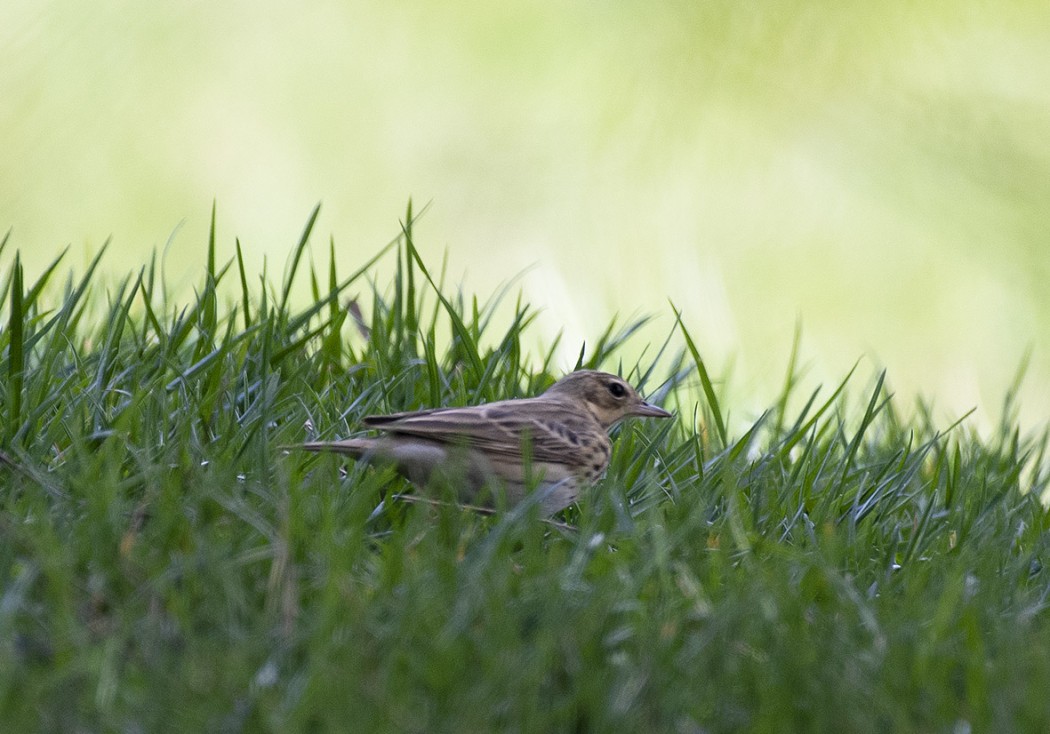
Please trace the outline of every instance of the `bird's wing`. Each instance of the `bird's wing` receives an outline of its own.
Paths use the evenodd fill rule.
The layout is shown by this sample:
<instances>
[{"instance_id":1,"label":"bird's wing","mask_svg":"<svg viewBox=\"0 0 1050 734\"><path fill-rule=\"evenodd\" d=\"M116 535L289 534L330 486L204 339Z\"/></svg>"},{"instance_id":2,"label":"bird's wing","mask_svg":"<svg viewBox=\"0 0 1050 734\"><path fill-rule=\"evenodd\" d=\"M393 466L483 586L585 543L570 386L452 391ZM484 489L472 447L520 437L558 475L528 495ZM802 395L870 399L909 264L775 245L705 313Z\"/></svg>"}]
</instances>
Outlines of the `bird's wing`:
<instances>
[{"instance_id":1,"label":"bird's wing","mask_svg":"<svg viewBox=\"0 0 1050 734\"><path fill-rule=\"evenodd\" d=\"M534 398L491 403L479 406L459 408L442 408L365 418L365 425L395 434L419 436L451 443L461 442L492 455L520 460L527 450L533 461L575 465L586 462L593 451L595 441L607 440L605 432L593 418L580 412L578 408L556 400Z\"/></svg>"}]
</instances>

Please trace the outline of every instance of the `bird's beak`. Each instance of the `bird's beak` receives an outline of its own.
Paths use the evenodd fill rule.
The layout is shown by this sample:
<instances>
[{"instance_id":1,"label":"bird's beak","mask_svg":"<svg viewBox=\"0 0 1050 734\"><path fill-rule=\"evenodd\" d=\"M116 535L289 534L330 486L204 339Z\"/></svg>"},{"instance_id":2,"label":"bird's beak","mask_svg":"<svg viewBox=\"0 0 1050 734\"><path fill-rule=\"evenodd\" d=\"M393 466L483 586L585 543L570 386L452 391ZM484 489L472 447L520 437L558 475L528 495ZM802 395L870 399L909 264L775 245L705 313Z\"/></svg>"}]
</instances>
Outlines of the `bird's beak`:
<instances>
[{"instance_id":1,"label":"bird's beak","mask_svg":"<svg viewBox=\"0 0 1050 734\"><path fill-rule=\"evenodd\" d=\"M642 400L638 405L633 406L630 411L630 415L648 417L667 418L673 415L669 412Z\"/></svg>"}]
</instances>

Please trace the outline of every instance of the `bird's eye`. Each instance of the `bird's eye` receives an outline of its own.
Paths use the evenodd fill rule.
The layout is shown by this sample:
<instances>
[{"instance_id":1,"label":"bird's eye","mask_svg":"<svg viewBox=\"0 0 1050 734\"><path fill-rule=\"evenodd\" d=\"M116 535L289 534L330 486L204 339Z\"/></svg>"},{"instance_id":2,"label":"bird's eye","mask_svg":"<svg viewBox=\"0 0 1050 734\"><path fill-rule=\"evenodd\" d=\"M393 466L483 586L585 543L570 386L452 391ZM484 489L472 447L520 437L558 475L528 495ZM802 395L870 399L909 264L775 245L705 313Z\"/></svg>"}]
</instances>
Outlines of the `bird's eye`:
<instances>
[{"instance_id":1,"label":"bird's eye","mask_svg":"<svg viewBox=\"0 0 1050 734\"><path fill-rule=\"evenodd\" d=\"M626 389L621 383L613 382L608 385L608 389L612 396L616 398L623 398L627 393Z\"/></svg>"}]
</instances>

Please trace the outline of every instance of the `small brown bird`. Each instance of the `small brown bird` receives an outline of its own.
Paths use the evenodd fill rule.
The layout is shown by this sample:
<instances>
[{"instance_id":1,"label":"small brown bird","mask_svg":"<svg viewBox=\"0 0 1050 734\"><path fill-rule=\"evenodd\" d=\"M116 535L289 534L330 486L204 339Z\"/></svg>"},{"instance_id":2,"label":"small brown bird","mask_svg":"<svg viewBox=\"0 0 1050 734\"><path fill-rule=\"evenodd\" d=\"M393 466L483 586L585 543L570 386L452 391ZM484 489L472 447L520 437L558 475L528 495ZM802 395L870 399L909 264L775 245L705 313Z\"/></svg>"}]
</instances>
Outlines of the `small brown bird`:
<instances>
[{"instance_id":1,"label":"small brown bird","mask_svg":"<svg viewBox=\"0 0 1050 734\"><path fill-rule=\"evenodd\" d=\"M343 453L359 459L393 463L401 474L422 487L439 477L462 488L461 499L471 502L483 486L504 487L509 506L524 500L527 486L542 494L538 501L543 514L552 515L576 501L582 487L598 480L606 470L612 452L608 429L627 416L670 417L670 413L644 401L628 383L613 374L581 369L562 378L538 397L500 401L469 407L431 409L364 418L364 425L385 431L385 436L301 444L295 448Z\"/></svg>"}]
</instances>

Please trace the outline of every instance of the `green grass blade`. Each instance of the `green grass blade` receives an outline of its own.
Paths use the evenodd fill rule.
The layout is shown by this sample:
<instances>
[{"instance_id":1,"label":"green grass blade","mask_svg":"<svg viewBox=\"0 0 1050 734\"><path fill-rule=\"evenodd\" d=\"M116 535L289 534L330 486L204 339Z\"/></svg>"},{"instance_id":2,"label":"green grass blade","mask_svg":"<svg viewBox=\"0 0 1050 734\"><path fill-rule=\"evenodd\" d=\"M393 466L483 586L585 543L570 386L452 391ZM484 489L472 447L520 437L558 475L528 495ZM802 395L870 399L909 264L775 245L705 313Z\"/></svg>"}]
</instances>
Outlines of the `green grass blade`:
<instances>
[{"instance_id":1,"label":"green grass blade","mask_svg":"<svg viewBox=\"0 0 1050 734\"><path fill-rule=\"evenodd\" d=\"M241 293L241 305L244 328L247 329L251 327L253 323L251 312L251 302L246 271L243 256L240 240L236 238L235 243L236 255Z\"/></svg>"},{"instance_id":2,"label":"green grass blade","mask_svg":"<svg viewBox=\"0 0 1050 734\"><path fill-rule=\"evenodd\" d=\"M7 335L8 359L8 385L7 438L6 442L9 446L22 425L22 401L25 367L24 321L25 317L23 295L23 271L20 254L16 253L11 275L9 290L10 297Z\"/></svg>"},{"instance_id":3,"label":"green grass blade","mask_svg":"<svg viewBox=\"0 0 1050 734\"><path fill-rule=\"evenodd\" d=\"M286 312L288 300L300 262L321 209L320 202L314 208L305 226L299 241L292 254L292 259L283 283L279 308L281 315Z\"/></svg>"},{"instance_id":4,"label":"green grass blade","mask_svg":"<svg viewBox=\"0 0 1050 734\"><path fill-rule=\"evenodd\" d=\"M728 436L726 426L722 416L722 411L706 366L697 348L695 343L681 319L681 314L672 304L677 324L682 334L697 370L703 390L713 417L721 446L728 446Z\"/></svg>"},{"instance_id":5,"label":"green grass blade","mask_svg":"<svg viewBox=\"0 0 1050 734\"><path fill-rule=\"evenodd\" d=\"M405 237L406 250L411 258L432 287L452 325L453 332L460 344L459 355L465 358L471 369L475 381L480 380L484 372L484 368L480 356L478 346L455 306L443 295L427 269L413 243L410 230L403 227L403 233Z\"/></svg>"}]
</instances>

